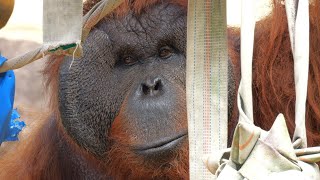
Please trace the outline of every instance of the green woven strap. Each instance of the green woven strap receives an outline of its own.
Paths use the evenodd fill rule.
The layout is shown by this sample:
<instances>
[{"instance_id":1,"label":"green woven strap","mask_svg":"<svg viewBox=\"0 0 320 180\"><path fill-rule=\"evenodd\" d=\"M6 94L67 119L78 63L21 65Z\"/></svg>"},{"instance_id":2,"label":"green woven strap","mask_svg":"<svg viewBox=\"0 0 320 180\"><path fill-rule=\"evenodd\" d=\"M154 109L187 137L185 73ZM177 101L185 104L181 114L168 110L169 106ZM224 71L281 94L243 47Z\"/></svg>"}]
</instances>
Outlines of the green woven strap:
<instances>
[{"instance_id":1,"label":"green woven strap","mask_svg":"<svg viewBox=\"0 0 320 180\"><path fill-rule=\"evenodd\" d=\"M226 23L226 0L190 0L188 5L187 54L187 76L186 80L187 84L187 99L188 121L189 135L190 179L208 179L213 177L205 167L201 159L205 154L209 154L216 150L227 148L227 121L228 99L227 95L228 79L228 67Z\"/></svg>"}]
</instances>

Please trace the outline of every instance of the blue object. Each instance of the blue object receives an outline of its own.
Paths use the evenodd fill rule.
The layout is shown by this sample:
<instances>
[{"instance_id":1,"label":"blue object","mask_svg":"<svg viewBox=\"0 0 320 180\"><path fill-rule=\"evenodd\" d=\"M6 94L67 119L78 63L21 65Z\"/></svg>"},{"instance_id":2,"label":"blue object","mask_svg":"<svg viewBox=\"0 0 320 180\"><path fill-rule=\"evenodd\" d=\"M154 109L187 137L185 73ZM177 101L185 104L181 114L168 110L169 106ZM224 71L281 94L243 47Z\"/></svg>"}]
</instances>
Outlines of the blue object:
<instances>
[{"instance_id":1,"label":"blue object","mask_svg":"<svg viewBox=\"0 0 320 180\"><path fill-rule=\"evenodd\" d=\"M16 120L20 117L16 110L13 110L14 97L15 93L15 79L14 72L11 70L8 71L3 73L0 73L0 144L4 141L8 141L17 140L17 136L18 134L25 125L24 122L20 122ZM6 60L6 58L5 58L0 55L0 67Z\"/></svg>"},{"instance_id":2,"label":"blue object","mask_svg":"<svg viewBox=\"0 0 320 180\"><path fill-rule=\"evenodd\" d=\"M25 127L25 123L23 121L19 121L20 117L19 113L18 113L17 109L13 109L11 116L11 119L9 125L9 131L8 129L5 141L17 141L18 139L18 135L21 130Z\"/></svg>"},{"instance_id":3,"label":"blue object","mask_svg":"<svg viewBox=\"0 0 320 180\"><path fill-rule=\"evenodd\" d=\"M1 56L1 53L0 56L0 68L7 59Z\"/></svg>"}]
</instances>

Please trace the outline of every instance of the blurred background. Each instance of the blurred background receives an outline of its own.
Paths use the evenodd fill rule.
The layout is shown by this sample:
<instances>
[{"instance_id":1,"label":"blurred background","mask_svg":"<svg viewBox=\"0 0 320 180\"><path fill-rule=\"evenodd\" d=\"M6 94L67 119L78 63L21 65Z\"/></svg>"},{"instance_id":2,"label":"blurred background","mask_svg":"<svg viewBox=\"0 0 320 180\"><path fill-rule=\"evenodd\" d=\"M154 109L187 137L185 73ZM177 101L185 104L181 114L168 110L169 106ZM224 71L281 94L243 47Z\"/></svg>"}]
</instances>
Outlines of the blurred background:
<instances>
[{"instance_id":1,"label":"blurred background","mask_svg":"<svg viewBox=\"0 0 320 180\"><path fill-rule=\"evenodd\" d=\"M39 46L42 42L42 0L15 0L15 5L13 13L9 21L5 27L0 30L0 53L7 58L12 58L34 49ZM44 63L42 59L15 71L16 75L16 88L15 107L22 109L27 109L36 112L43 112L47 111L47 99L43 85L43 79L41 73ZM227 21L229 26L239 26L241 22L240 15L240 11L241 7L240 0L227 0L227 14L228 18ZM259 19L268 14L270 9L269 4L269 0L262 0L258 1L257 0L256 9L258 13L256 18Z\"/></svg>"},{"instance_id":2,"label":"blurred background","mask_svg":"<svg viewBox=\"0 0 320 180\"><path fill-rule=\"evenodd\" d=\"M5 57L9 59L27 52L36 48L42 43L42 0L15 0L15 6L12 14L6 26L0 30L0 53ZM47 102L45 98L44 89L42 83L42 77L40 72L43 66L43 61L38 61L15 71L16 79L15 107L21 110L27 109L33 112L45 112L47 108Z\"/></svg>"}]
</instances>

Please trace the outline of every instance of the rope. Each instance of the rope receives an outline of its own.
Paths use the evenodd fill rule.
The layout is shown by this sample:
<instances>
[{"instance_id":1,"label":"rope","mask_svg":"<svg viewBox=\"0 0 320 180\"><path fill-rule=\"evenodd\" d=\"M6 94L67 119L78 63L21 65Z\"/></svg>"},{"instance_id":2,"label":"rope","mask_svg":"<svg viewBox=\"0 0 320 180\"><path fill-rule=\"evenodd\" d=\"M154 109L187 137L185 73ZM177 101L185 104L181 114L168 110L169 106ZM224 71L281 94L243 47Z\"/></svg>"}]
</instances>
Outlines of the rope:
<instances>
[{"instance_id":1,"label":"rope","mask_svg":"<svg viewBox=\"0 0 320 180\"><path fill-rule=\"evenodd\" d=\"M79 41L75 41L77 42L57 43L52 44L48 43L36 49L25 54L21 56L16 57L5 62L0 68L0 73L6 71L20 68L34 61L38 60L44 56L42 55L66 55L76 57L82 56L82 48ZM83 25L82 38L82 42L85 40L91 29L94 26L103 18L121 4L124 0L103 0L96 4L83 18ZM82 4L82 1L78 2ZM80 22L82 19L79 19Z\"/></svg>"}]
</instances>

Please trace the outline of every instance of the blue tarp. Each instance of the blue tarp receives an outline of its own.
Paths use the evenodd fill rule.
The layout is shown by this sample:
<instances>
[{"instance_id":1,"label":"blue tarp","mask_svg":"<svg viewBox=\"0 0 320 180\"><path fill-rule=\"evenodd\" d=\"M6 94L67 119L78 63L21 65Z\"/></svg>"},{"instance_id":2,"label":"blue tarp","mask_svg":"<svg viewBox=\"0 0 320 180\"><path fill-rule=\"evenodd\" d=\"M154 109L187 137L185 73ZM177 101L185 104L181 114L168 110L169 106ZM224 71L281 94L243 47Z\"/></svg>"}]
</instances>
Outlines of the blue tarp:
<instances>
[{"instance_id":1,"label":"blue tarp","mask_svg":"<svg viewBox=\"0 0 320 180\"><path fill-rule=\"evenodd\" d=\"M13 71L9 69L9 71L2 73L0 73L0 144L5 141L13 141L18 140L18 135L21 130L25 125L25 123L17 120L21 117L20 116L15 108L14 110L13 108L15 91L15 76ZM0 67L6 60L6 58L5 58L0 55Z\"/></svg>"}]
</instances>

